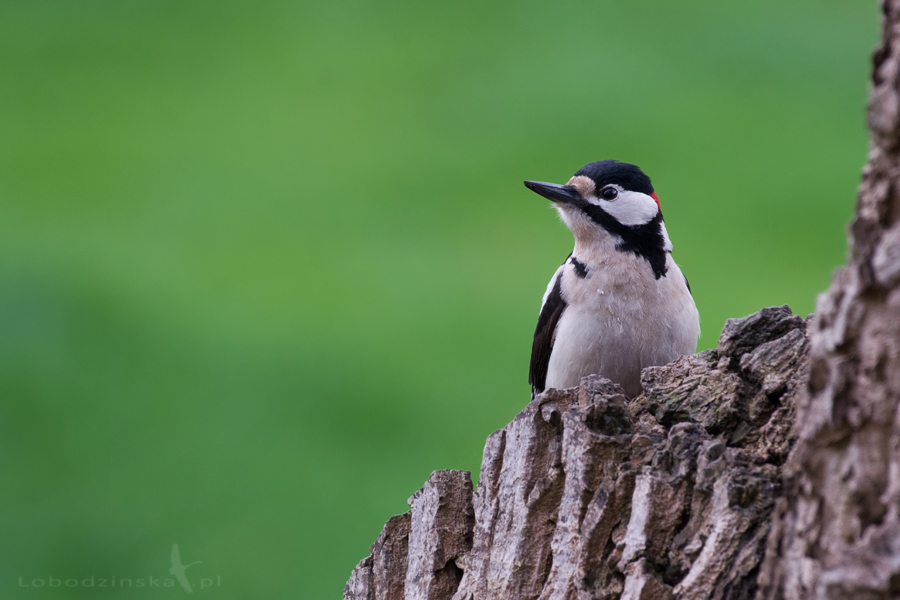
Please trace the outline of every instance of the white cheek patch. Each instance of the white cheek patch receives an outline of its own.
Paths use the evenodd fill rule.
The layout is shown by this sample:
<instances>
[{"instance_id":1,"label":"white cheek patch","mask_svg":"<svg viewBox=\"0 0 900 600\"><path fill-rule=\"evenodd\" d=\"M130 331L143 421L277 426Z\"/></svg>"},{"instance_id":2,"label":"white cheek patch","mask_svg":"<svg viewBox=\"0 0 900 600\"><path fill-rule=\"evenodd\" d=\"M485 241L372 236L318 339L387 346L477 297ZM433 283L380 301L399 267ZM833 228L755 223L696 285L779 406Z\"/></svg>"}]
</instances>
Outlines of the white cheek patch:
<instances>
[{"instance_id":1,"label":"white cheek patch","mask_svg":"<svg viewBox=\"0 0 900 600\"><path fill-rule=\"evenodd\" d=\"M595 200L591 199L592 203L596 204L622 224L628 226L636 226L646 224L655 217L659 209L656 203L651 196L638 192L620 190L618 197L612 201L607 201L599 198Z\"/></svg>"}]
</instances>

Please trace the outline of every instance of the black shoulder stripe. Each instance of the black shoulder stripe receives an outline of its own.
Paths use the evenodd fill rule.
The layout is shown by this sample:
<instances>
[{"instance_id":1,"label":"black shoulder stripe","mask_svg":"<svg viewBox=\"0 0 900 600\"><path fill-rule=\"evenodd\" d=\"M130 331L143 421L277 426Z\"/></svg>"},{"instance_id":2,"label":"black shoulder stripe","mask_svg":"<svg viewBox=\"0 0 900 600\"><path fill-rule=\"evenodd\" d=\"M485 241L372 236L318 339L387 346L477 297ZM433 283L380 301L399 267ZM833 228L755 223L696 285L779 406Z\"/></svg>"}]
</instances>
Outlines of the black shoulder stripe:
<instances>
[{"instance_id":1,"label":"black shoulder stripe","mask_svg":"<svg viewBox=\"0 0 900 600\"><path fill-rule=\"evenodd\" d=\"M535 331L532 350L529 373L529 383L531 384L534 396L544 391L553 344L555 331L562 314L567 305L561 295L561 289L562 269L555 276L555 283L542 308Z\"/></svg>"},{"instance_id":2,"label":"black shoulder stripe","mask_svg":"<svg viewBox=\"0 0 900 600\"><path fill-rule=\"evenodd\" d=\"M583 279L587 277L588 271L586 265L573 256L570 255L570 260L575 270L577 276Z\"/></svg>"},{"instance_id":3,"label":"black shoulder stripe","mask_svg":"<svg viewBox=\"0 0 900 600\"><path fill-rule=\"evenodd\" d=\"M684 279L685 283L690 294L692 295L692 294L689 282L687 277L682 272Z\"/></svg>"}]
</instances>

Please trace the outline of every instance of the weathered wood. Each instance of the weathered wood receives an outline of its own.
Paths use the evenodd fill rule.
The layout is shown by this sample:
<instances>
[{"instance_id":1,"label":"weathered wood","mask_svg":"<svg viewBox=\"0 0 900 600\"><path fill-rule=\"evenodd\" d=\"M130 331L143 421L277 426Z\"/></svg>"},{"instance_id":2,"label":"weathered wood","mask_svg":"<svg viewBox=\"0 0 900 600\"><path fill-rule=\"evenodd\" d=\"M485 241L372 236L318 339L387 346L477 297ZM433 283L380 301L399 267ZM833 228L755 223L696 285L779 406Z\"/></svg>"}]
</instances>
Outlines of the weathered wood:
<instances>
[{"instance_id":1,"label":"weathered wood","mask_svg":"<svg viewBox=\"0 0 900 600\"><path fill-rule=\"evenodd\" d=\"M409 556L405 582L405 596L407 600L438 600L452 596L458 586L463 571L455 562L472 547L472 531L474 523L474 514L472 502L473 489L469 472L446 470L434 472L421 490L411 497L408 502L411 507L411 528L409 538Z\"/></svg>"},{"instance_id":2,"label":"weathered wood","mask_svg":"<svg viewBox=\"0 0 900 600\"><path fill-rule=\"evenodd\" d=\"M549 391L536 398L506 427L491 435L486 442L478 488L472 493L468 475L457 471L437 471L410 501L413 511L390 521L370 557L358 565L345 590L345 599L416 598L467 600L629 598L752 598L773 508L780 486L780 471L792 439L793 404L806 383L806 322L781 306L727 323L719 348L683 358L670 365L645 370L641 380L646 393L629 403L617 385L595 376L584 378L579 388ZM408 554L392 549L393 561L381 558L390 529L398 543L405 539ZM404 539L402 527L390 524L405 517L411 524ZM393 582L394 589L365 585L366 581Z\"/></svg>"}]
</instances>

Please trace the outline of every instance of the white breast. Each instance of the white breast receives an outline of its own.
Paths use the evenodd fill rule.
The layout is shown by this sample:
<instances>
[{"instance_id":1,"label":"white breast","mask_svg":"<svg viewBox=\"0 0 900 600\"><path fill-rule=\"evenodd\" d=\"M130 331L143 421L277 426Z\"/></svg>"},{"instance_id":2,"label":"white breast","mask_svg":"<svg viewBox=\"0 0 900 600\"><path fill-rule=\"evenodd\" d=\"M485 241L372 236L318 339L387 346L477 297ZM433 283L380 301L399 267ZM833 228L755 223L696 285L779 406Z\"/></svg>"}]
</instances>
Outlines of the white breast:
<instances>
[{"instance_id":1,"label":"white breast","mask_svg":"<svg viewBox=\"0 0 900 600\"><path fill-rule=\"evenodd\" d=\"M646 367L667 364L682 355L694 353L699 335L699 315L680 269L667 254L667 274L656 280L646 260L630 252L596 248L591 252L576 247L574 256L589 266L587 278L579 278L571 264L563 265L561 292L567 305L558 325L548 367L546 388L561 388L577 386L582 376L597 373L620 384L630 397L640 394L640 370Z\"/></svg>"}]
</instances>

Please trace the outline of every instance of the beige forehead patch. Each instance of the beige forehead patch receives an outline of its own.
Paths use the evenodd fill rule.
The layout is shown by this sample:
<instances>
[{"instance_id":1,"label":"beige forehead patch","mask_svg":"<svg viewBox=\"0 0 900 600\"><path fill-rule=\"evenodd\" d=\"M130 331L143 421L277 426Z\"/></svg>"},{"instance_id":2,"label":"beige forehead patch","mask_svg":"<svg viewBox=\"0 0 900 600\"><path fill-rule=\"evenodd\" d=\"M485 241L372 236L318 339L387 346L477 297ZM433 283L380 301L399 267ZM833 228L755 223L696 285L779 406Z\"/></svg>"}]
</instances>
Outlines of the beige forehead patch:
<instances>
[{"instance_id":1,"label":"beige forehead patch","mask_svg":"<svg viewBox=\"0 0 900 600\"><path fill-rule=\"evenodd\" d=\"M581 175L579 176L574 176L569 180L567 184L575 187L579 192L583 196L593 195L595 186L593 180L586 176Z\"/></svg>"}]
</instances>

